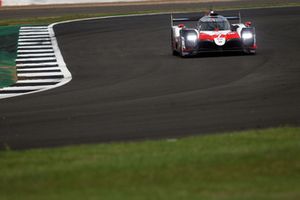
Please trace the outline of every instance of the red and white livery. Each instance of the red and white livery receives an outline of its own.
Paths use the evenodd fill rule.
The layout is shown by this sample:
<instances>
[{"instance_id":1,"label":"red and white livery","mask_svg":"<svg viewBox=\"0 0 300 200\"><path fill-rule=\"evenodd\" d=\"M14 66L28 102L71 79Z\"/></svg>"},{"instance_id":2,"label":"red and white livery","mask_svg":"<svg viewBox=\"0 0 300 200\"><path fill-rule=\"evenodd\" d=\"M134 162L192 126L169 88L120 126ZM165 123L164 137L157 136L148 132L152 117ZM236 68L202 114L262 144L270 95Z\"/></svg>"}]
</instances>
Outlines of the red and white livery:
<instances>
[{"instance_id":1,"label":"red and white livery","mask_svg":"<svg viewBox=\"0 0 300 200\"><path fill-rule=\"evenodd\" d=\"M255 28L251 26L251 22L241 23L241 19L240 15L233 17L225 17L218 14L211 10L208 14L200 18L191 17L189 18L174 18L171 14L171 44L173 55L177 55L178 54L183 57L195 55L202 52L213 52L234 51L243 52L247 54L255 54L257 46L256 43L256 39ZM174 22L182 22L185 21L185 22L192 21L198 21L196 28L187 28L184 24L180 24L174 25ZM229 20L238 20L240 23L232 24L230 23Z\"/></svg>"}]
</instances>

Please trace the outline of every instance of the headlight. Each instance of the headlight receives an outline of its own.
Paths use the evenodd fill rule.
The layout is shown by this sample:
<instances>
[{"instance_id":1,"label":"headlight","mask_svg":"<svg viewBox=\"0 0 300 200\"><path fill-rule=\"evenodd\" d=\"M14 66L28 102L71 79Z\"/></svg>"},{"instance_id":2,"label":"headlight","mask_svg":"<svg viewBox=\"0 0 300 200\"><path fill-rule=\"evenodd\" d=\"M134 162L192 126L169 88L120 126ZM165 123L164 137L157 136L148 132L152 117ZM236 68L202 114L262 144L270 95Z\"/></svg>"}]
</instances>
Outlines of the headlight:
<instances>
[{"instance_id":1,"label":"headlight","mask_svg":"<svg viewBox=\"0 0 300 200\"><path fill-rule=\"evenodd\" d=\"M188 34L187 36L187 40L193 42L195 42L197 39L197 35L195 34Z\"/></svg>"},{"instance_id":2,"label":"headlight","mask_svg":"<svg viewBox=\"0 0 300 200\"><path fill-rule=\"evenodd\" d=\"M246 40L247 39L252 39L253 38L253 34L249 32L244 33L242 34L242 38Z\"/></svg>"}]
</instances>

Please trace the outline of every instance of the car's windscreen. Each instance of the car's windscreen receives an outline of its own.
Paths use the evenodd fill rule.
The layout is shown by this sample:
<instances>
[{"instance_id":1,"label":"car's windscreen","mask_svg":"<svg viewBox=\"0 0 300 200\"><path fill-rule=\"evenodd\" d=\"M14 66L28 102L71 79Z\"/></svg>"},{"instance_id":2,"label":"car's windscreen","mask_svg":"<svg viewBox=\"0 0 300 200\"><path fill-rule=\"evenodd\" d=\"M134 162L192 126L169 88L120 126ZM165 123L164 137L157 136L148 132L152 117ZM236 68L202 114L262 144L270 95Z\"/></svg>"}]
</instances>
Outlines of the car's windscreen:
<instances>
[{"instance_id":1,"label":"car's windscreen","mask_svg":"<svg viewBox=\"0 0 300 200\"><path fill-rule=\"evenodd\" d=\"M211 21L213 22L202 22L198 25L200 25L199 28L200 31L208 31L225 30L230 30L230 25L228 21L223 21L215 22Z\"/></svg>"}]
</instances>

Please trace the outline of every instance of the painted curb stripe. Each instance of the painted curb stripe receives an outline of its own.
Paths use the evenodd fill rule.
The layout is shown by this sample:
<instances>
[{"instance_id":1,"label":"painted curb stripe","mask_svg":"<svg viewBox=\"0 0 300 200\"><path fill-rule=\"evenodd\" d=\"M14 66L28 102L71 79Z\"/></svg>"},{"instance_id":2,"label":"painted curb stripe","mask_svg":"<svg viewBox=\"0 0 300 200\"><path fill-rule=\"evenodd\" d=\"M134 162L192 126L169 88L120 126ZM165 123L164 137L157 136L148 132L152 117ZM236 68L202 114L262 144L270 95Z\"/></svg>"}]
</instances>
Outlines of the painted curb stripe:
<instances>
[{"instance_id":1,"label":"painted curb stripe","mask_svg":"<svg viewBox=\"0 0 300 200\"><path fill-rule=\"evenodd\" d=\"M34 50L19 50L16 52L21 53L36 53L49 52L53 52L54 54L54 50L52 49L38 49Z\"/></svg>"},{"instance_id":2,"label":"painted curb stripe","mask_svg":"<svg viewBox=\"0 0 300 200\"><path fill-rule=\"evenodd\" d=\"M21 29L20 31L21 33L32 32L45 32L49 29Z\"/></svg>"},{"instance_id":3,"label":"painted curb stripe","mask_svg":"<svg viewBox=\"0 0 300 200\"><path fill-rule=\"evenodd\" d=\"M35 93L52 89L63 85L71 81L72 77L65 64L56 40L52 25L49 26L29 27L21 27L20 29L18 43L16 64L18 81L10 87L0 89L0 99Z\"/></svg>"},{"instance_id":4,"label":"painted curb stripe","mask_svg":"<svg viewBox=\"0 0 300 200\"><path fill-rule=\"evenodd\" d=\"M42 89L46 86L11 86L13 87L6 88L5 92L6 91L16 91L20 90L24 91L25 90L30 90L30 91Z\"/></svg>"},{"instance_id":5,"label":"painted curb stripe","mask_svg":"<svg viewBox=\"0 0 300 200\"><path fill-rule=\"evenodd\" d=\"M33 35L47 35L50 33L46 32L21 32L18 34L22 36Z\"/></svg>"},{"instance_id":6,"label":"painted curb stripe","mask_svg":"<svg viewBox=\"0 0 300 200\"><path fill-rule=\"evenodd\" d=\"M30 68L27 68L17 69L18 72L29 71L41 71L56 70L60 70L60 68L58 67L45 67L43 68L32 68L34 69Z\"/></svg>"},{"instance_id":7,"label":"painted curb stripe","mask_svg":"<svg viewBox=\"0 0 300 200\"><path fill-rule=\"evenodd\" d=\"M45 63L35 63L21 64L17 64L17 68L20 67L25 67L38 66L42 67L51 66L56 66L59 64L56 62L47 62Z\"/></svg>"},{"instance_id":8,"label":"painted curb stripe","mask_svg":"<svg viewBox=\"0 0 300 200\"><path fill-rule=\"evenodd\" d=\"M52 48L52 45L37 45L33 46L19 46L18 49L48 49Z\"/></svg>"},{"instance_id":9,"label":"painted curb stripe","mask_svg":"<svg viewBox=\"0 0 300 200\"><path fill-rule=\"evenodd\" d=\"M19 35L19 39L34 38L49 38L49 35L29 35L23 36Z\"/></svg>"},{"instance_id":10,"label":"painted curb stripe","mask_svg":"<svg viewBox=\"0 0 300 200\"><path fill-rule=\"evenodd\" d=\"M6 90L4 89L0 91L1 97L1 99L6 98L15 97L13 96L18 96L31 93L35 91L36 90Z\"/></svg>"},{"instance_id":11,"label":"painted curb stripe","mask_svg":"<svg viewBox=\"0 0 300 200\"><path fill-rule=\"evenodd\" d=\"M37 58L24 58L16 59L16 62L20 62L33 61L48 61L52 60L50 61L57 60L55 58L51 57L41 57Z\"/></svg>"},{"instance_id":12,"label":"painted curb stripe","mask_svg":"<svg viewBox=\"0 0 300 200\"><path fill-rule=\"evenodd\" d=\"M48 29L48 26L33 26L27 27L25 26L20 28L21 30L26 29Z\"/></svg>"},{"instance_id":13,"label":"painted curb stripe","mask_svg":"<svg viewBox=\"0 0 300 200\"><path fill-rule=\"evenodd\" d=\"M47 76L45 77L52 76L58 76L63 75L59 72L60 73L56 72L52 72L48 73L18 73L18 77L36 77L34 76L42 77Z\"/></svg>"},{"instance_id":14,"label":"painted curb stripe","mask_svg":"<svg viewBox=\"0 0 300 200\"><path fill-rule=\"evenodd\" d=\"M45 45L43 44L47 45L45 44L49 45L52 43L48 41L33 42L20 42L19 40L19 45Z\"/></svg>"},{"instance_id":15,"label":"painted curb stripe","mask_svg":"<svg viewBox=\"0 0 300 200\"><path fill-rule=\"evenodd\" d=\"M42 79L37 79L35 80L20 80L19 79L18 84L21 83L19 84L28 83L38 83L53 82L58 82L61 80L59 79L46 79L48 80Z\"/></svg>"},{"instance_id":16,"label":"painted curb stripe","mask_svg":"<svg viewBox=\"0 0 300 200\"><path fill-rule=\"evenodd\" d=\"M31 57L45 57L43 56L51 57L56 55L53 53L37 53L35 54L20 54L19 53L18 58Z\"/></svg>"}]
</instances>

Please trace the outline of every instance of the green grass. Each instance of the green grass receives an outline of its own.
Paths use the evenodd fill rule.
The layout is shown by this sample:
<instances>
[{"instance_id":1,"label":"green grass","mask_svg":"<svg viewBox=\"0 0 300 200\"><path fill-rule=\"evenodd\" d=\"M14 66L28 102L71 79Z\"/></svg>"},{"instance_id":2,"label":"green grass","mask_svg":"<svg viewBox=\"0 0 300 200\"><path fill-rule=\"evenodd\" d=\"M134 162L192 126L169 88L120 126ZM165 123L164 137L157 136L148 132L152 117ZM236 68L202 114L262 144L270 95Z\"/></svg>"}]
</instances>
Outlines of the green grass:
<instances>
[{"instance_id":1,"label":"green grass","mask_svg":"<svg viewBox=\"0 0 300 200\"><path fill-rule=\"evenodd\" d=\"M196 199L217 200L300 200L300 128L286 128L281 128L216 135L193 137L177 140L170 140L89 145L60 148L22 151L0 151L0 199L14 200L39 199L69 199L142 200L153 199L192 200Z\"/></svg>"},{"instance_id":2,"label":"green grass","mask_svg":"<svg viewBox=\"0 0 300 200\"><path fill-rule=\"evenodd\" d=\"M0 88L8 86L14 84L16 80L16 61L15 63L17 52L17 43L19 32L19 26L4 26L0 27Z\"/></svg>"},{"instance_id":3,"label":"green grass","mask_svg":"<svg viewBox=\"0 0 300 200\"><path fill-rule=\"evenodd\" d=\"M17 77L16 76L16 67L0 67L0 88L6 87L12 85L16 82Z\"/></svg>"}]
</instances>

